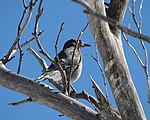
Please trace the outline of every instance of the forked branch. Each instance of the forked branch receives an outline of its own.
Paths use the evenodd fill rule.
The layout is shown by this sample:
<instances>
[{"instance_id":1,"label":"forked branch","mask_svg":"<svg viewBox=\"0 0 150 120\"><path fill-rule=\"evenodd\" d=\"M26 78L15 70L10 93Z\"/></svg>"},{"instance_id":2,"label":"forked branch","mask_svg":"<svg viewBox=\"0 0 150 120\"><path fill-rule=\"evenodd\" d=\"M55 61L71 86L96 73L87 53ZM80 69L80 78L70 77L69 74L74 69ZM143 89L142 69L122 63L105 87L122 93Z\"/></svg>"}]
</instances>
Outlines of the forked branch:
<instances>
[{"instance_id":1,"label":"forked branch","mask_svg":"<svg viewBox=\"0 0 150 120\"><path fill-rule=\"evenodd\" d=\"M97 17L106 22L107 22L113 26L116 27L121 30L121 31L126 33L136 38L142 39L144 41L150 43L150 37L143 34L139 34L139 33L127 28L128 27L123 26L122 23L117 22L117 21L105 16L100 13L99 13L92 8L85 0L71 0L74 1L80 4L86 8L86 10L84 12L90 15Z\"/></svg>"},{"instance_id":2,"label":"forked branch","mask_svg":"<svg viewBox=\"0 0 150 120\"><path fill-rule=\"evenodd\" d=\"M26 28L31 18L33 9L37 2L37 0L35 0L35 2L32 1L34 0L31 0L28 6L26 6L26 4L24 0L23 0L24 10L20 21L18 27L18 33L16 38L14 42L8 52L1 60L3 63L4 64L6 64L16 51L17 50L14 50L20 40L20 39L22 35L22 34ZM29 11L27 16L25 20L25 18L27 11ZM25 21L23 25L22 26L23 21Z\"/></svg>"}]
</instances>

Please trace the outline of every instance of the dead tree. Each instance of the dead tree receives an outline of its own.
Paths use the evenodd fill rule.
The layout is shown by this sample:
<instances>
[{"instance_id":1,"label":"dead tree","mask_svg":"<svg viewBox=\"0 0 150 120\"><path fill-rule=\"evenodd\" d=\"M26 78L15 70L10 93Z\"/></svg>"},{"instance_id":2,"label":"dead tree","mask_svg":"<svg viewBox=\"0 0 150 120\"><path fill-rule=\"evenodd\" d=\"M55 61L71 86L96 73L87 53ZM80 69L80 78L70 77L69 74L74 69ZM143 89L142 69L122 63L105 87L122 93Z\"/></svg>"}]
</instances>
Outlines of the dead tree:
<instances>
[{"instance_id":1,"label":"dead tree","mask_svg":"<svg viewBox=\"0 0 150 120\"><path fill-rule=\"evenodd\" d=\"M105 73L111 87L111 89L118 107L119 111L112 108L109 103L106 96L104 96L100 89L91 76L91 78L97 99L83 91L82 93L76 93L76 90L70 95L57 92L49 86L43 83L36 82L29 78L20 75L13 72L5 67L6 63L13 59L12 55L18 50L20 51L20 63L18 69L19 74L23 54L21 48L25 45L29 43L34 40L36 41L41 53L46 56L49 60L60 68L60 73L65 80L65 74L61 68L61 66L57 65L53 60L44 50L39 41L39 36L44 32L42 31L38 32L38 23L43 11L42 4L43 0L40 0L38 7L38 12L36 16L36 20L32 39L21 45L19 41L22 33L28 24L30 20L34 6L38 3L38 0L33 1L33 0L30 1L29 5L26 5L24 0L23 1L24 7L24 11L18 27L18 34L14 43L7 54L1 59L0 64L0 85L21 93L26 95L30 98L24 100L17 103L12 103L12 105L17 105L29 102L35 102L52 108L64 114L73 119L80 120L102 120L100 119L109 120L146 120L145 114L142 107L132 80L124 54L123 47L122 49L121 31L147 42L150 42L150 38L140 33L137 33L121 25L127 8L128 0L111 0L111 3L107 6L105 5L104 0L88 0L87 2L83 0L73 0L86 8L85 12L88 17L88 21L97 46L99 52L102 58ZM47 65L45 63L36 53L33 49L28 49L37 59L43 68L43 72L47 69ZM74 99L75 98L85 99L90 102L94 107L95 111L83 104ZM24 23L23 22L27 9L29 12ZM55 84L54 81L51 81L58 89L60 85ZM77 39L81 38L82 32L81 33ZM58 39L61 32L61 28L58 35ZM57 54L57 43L56 45L56 56ZM97 60L94 56L93 59ZM149 81L148 84L149 89Z\"/></svg>"}]
</instances>

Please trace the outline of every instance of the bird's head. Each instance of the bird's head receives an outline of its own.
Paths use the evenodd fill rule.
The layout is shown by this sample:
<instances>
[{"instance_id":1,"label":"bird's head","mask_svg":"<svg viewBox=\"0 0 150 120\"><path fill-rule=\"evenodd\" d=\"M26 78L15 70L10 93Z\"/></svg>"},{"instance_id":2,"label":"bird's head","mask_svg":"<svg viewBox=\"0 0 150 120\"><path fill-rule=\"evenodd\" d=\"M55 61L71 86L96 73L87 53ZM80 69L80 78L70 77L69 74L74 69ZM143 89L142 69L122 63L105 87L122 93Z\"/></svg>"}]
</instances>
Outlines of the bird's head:
<instances>
[{"instance_id":1,"label":"bird's head","mask_svg":"<svg viewBox=\"0 0 150 120\"><path fill-rule=\"evenodd\" d=\"M71 47L77 47L78 49L82 49L80 48L91 46L90 44L85 43L80 40L79 41L72 39L68 40L64 45L64 48L62 49L65 49Z\"/></svg>"}]
</instances>

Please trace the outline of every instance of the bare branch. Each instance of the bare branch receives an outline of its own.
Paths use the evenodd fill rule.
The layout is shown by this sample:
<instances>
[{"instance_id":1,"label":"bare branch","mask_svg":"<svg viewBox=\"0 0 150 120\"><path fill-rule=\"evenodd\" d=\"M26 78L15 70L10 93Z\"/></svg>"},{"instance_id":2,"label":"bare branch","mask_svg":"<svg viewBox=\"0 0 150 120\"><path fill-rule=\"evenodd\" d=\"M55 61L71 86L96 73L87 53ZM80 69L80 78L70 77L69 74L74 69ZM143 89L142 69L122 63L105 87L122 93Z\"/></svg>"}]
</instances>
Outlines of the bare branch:
<instances>
[{"instance_id":1,"label":"bare branch","mask_svg":"<svg viewBox=\"0 0 150 120\"><path fill-rule=\"evenodd\" d=\"M62 79L63 87L63 89L61 91L66 94L70 94L68 93L67 92L67 86L66 88L67 84L67 79L66 74L61 65L60 66L60 62L58 54L58 42L60 38L60 35L63 30L63 28L64 22L63 22L60 27L59 33L58 33L55 45L56 58L55 58L57 62L58 60L57 65L59 71L60 71Z\"/></svg>"},{"instance_id":2,"label":"bare branch","mask_svg":"<svg viewBox=\"0 0 150 120\"><path fill-rule=\"evenodd\" d=\"M39 20L42 14L44 9L42 7L43 0L40 0L40 2L38 8L38 14L36 16L36 20L34 30L34 35L37 40L38 38L38 34L37 36L38 32L38 26Z\"/></svg>"},{"instance_id":3,"label":"bare branch","mask_svg":"<svg viewBox=\"0 0 150 120\"><path fill-rule=\"evenodd\" d=\"M18 47L19 46L15 46L13 51L12 52L11 56L7 61L8 62L12 60L12 59L16 57L14 56L12 56L12 55L16 53L16 52L19 48L23 48L25 46L29 44L35 40L35 37L33 37L29 40L28 40L22 44ZM42 30L41 30L38 35L39 36L41 36L44 31ZM0 61L4 60L2 59L6 57L6 55L5 55Z\"/></svg>"},{"instance_id":4,"label":"bare branch","mask_svg":"<svg viewBox=\"0 0 150 120\"><path fill-rule=\"evenodd\" d=\"M39 40L39 38L37 34L38 32L38 23L41 16L43 12L43 8L41 8L42 6L41 5L43 1L44 0L41 0L38 8L38 14L36 16L36 20L34 28L34 32L33 35L36 40L37 44L39 48L39 52L42 54L46 57L47 57L47 59L53 63L55 66L56 64L52 58L45 52Z\"/></svg>"},{"instance_id":5,"label":"bare branch","mask_svg":"<svg viewBox=\"0 0 150 120\"><path fill-rule=\"evenodd\" d=\"M47 71L48 66L44 60L31 48L26 49L32 54L33 54L33 55L37 60L40 64L43 70L41 71L43 72Z\"/></svg>"},{"instance_id":6,"label":"bare branch","mask_svg":"<svg viewBox=\"0 0 150 120\"><path fill-rule=\"evenodd\" d=\"M59 33L58 33L55 45L55 50L57 59L59 60L58 51L58 42L60 38L60 35L63 30L63 28L64 22L63 22L60 27Z\"/></svg>"},{"instance_id":7,"label":"bare branch","mask_svg":"<svg viewBox=\"0 0 150 120\"><path fill-rule=\"evenodd\" d=\"M139 8L139 12L140 20L139 25L141 29L142 21L142 16L141 9L142 11L143 1L145 0L141 0L141 2Z\"/></svg>"},{"instance_id":8,"label":"bare branch","mask_svg":"<svg viewBox=\"0 0 150 120\"><path fill-rule=\"evenodd\" d=\"M91 76L90 75L91 82L92 80L94 90L98 100L99 101L98 105L99 107L98 108L102 113L103 109L104 111L108 111L111 113L109 114L114 114L119 117L121 118L121 116L119 112L108 102L106 97L105 97L103 93L97 84Z\"/></svg>"},{"instance_id":9,"label":"bare branch","mask_svg":"<svg viewBox=\"0 0 150 120\"><path fill-rule=\"evenodd\" d=\"M113 26L119 28L121 31L126 33L134 37L141 39L146 42L150 43L150 37L147 36L143 34L140 34L134 31L129 29L121 24L122 23L117 22L117 21L105 16L100 13L98 13L98 12L93 10L93 9L86 1L82 0L72 0L84 6L87 10L83 11L88 14L99 18L106 22L107 22Z\"/></svg>"},{"instance_id":10,"label":"bare branch","mask_svg":"<svg viewBox=\"0 0 150 120\"><path fill-rule=\"evenodd\" d=\"M99 52L101 55L104 65L104 69L114 97L121 115L123 120L124 119L146 119L146 117L142 107L137 93L130 74L122 48L121 44L116 36L112 34L108 23L98 17L91 15L92 13L88 15L88 19L92 33L97 45ZM88 4L93 8L95 13L95 11L99 12L97 13L98 15L103 14L101 15L105 16L105 9L104 0L88 0ZM130 107L129 104L133 104ZM131 114L129 116L129 113L133 113ZM134 113L131 111L135 111Z\"/></svg>"},{"instance_id":11,"label":"bare branch","mask_svg":"<svg viewBox=\"0 0 150 120\"><path fill-rule=\"evenodd\" d=\"M21 69L21 65L24 53L23 52L20 46L20 43L18 41L19 54L20 55L18 68L17 74L19 74Z\"/></svg>"},{"instance_id":12,"label":"bare branch","mask_svg":"<svg viewBox=\"0 0 150 120\"><path fill-rule=\"evenodd\" d=\"M150 84L149 77L150 79L148 68L148 55L146 47L143 41L143 40L140 39L140 42L144 52L145 64L141 64L142 67L146 75L147 84L148 88L148 101L150 101ZM132 0L132 9L129 8L131 14L134 22L137 28L139 34L143 33L142 32L141 30L142 22L142 16L141 12L143 1L144 0L141 0L139 10L140 22L138 23L136 18L135 11L135 4L136 0Z\"/></svg>"},{"instance_id":13,"label":"bare branch","mask_svg":"<svg viewBox=\"0 0 150 120\"><path fill-rule=\"evenodd\" d=\"M102 91L101 90L92 77L93 76L90 76L91 82L92 80L94 90L97 98L99 102L99 109L101 110L105 109L109 107L109 103L107 99L104 95Z\"/></svg>"},{"instance_id":14,"label":"bare branch","mask_svg":"<svg viewBox=\"0 0 150 120\"><path fill-rule=\"evenodd\" d=\"M22 24L26 14L29 7L29 6L24 5L26 4L24 0L23 0L24 10L20 21L18 27L18 35L21 34L25 28L27 26L25 25L29 23L28 22L30 16L29 15L26 21L28 23L25 23L22 28ZM18 36L18 37L19 37L20 36Z\"/></svg>"},{"instance_id":15,"label":"bare branch","mask_svg":"<svg viewBox=\"0 0 150 120\"><path fill-rule=\"evenodd\" d=\"M5 70L5 69L0 67L0 85L1 85L15 91L20 92L23 94L25 94L33 99L32 100L32 101L38 103L52 108L68 116L73 119L88 120L98 120L99 118L99 116L97 116L97 113L85 105L65 95L61 93L57 92L51 88L47 85L41 84L39 84L30 79L26 77L21 76L11 72L12 71Z\"/></svg>"},{"instance_id":16,"label":"bare branch","mask_svg":"<svg viewBox=\"0 0 150 120\"><path fill-rule=\"evenodd\" d=\"M77 43L75 47L74 48L74 49L72 57L72 61L70 69L70 75L69 76L67 88L67 89L69 93L70 86L71 76L73 71L72 70L74 62L74 58L75 52L77 48L79 41L81 38L84 32L87 28L88 26L88 22L85 27L83 29L79 34L77 38Z\"/></svg>"},{"instance_id":17,"label":"bare branch","mask_svg":"<svg viewBox=\"0 0 150 120\"><path fill-rule=\"evenodd\" d=\"M36 40L38 46L40 50L38 51L49 59L47 60L50 60L55 66L59 67L61 66L58 66L57 61L53 60L44 50L39 40L39 38L37 34L38 32L38 26L39 20L43 12L42 4L43 0L41 0L38 7L38 14L36 15L36 19L34 29L34 33L33 34ZM56 82L52 80L49 80L55 87L61 91L60 87L61 89L61 87L59 84L59 87L58 87ZM39 80L46 77L47 75L47 73L44 74L37 79L38 82ZM64 75L65 78L65 74L63 73L61 74ZM62 72L61 70L60 72Z\"/></svg>"},{"instance_id":18,"label":"bare branch","mask_svg":"<svg viewBox=\"0 0 150 120\"><path fill-rule=\"evenodd\" d=\"M29 40L27 40L27 41L20 45L20 48L22 48L27 45L34 41L35 39L35 37L33 37ZM41 30L38 34L38 37L40 37L44 31L45 30ZM17 51L19 48L18 46L15 46L14 50Z\"/></svg>"},{"instance_id":19,"label":"bare branch","mask_svg":"<svg viewBox=\"0 0 150 120\"><path fill-rule=\"evenodd\" d=\"M145 66L140 57L135 49L128 40L127 36L123 33L122 34L127 44L131 49L134 53L137 59L144 70L144 71L146 75L147 84L148 88L148 103L150 103L149 100L150 102L150 79L149 74L146 73L149 73L145 70L147 70Z\"/></svg>"},{"instance_id":20,"label":"bare branch","mask_svg":"<svg viewBox=\"0 0 150 120\"><path fill-rule=\"evenodd\" d=\"M18 106L24 104L31 102L32 102L32 99L30 98L17 102L7 104L9 105Z\"/></svg>"},{"instance_id":21,"label":"bare branch","mask_svg":"<svg viewBox=\"0 0 150 120\"><path fill-rule=\"evenodd\" d=\"M99 101L95 98L92 96L88 95L88 93L84 90L80 93L74 93L70 94L70 97L75 98L88 100L86 101L90 102L97 112L99 112Z\"/></svg>"},{"instance_id":22,"label":"bare branch","mask_svg":"<svg viewBox=\"0 0 150 120\"><path fill-rule=\"evenodd\" d=\"M7 55L2 58L2 62L5 64L9 61L9 57L10 59L12 55L13 57L14 52L15 54L14 49L15 47L20 40L22 34L26 28L29 22L32 15L32 11L35 5L36 4L33 5L31 1L33 0L31 0L28 6L25 5L25 1L23 1L24 9L21 19L18 26L18 33L16 38L13 44L9 50L7 54ZM26 19L23 25L22 26L22 22L23 22L28 9L29 9L29 11Z\"/></svg>"},{"instance_id":23,"label":"bare branch","mask_svg":"<svg viewBox=\"0 0 150 120\"><path fill-rule=\"evenodd\" d=\"M97 46L95 50L96 54L96 56L95 58L92 54L91 56L97 64L99 68L102 75L104 85L106 93L106 98L109 103L109 98L107 86L105 77L105 73L104 72L98 59L98 55Z\"/></svg>"},{"instance_id":24,"label":"bare branch","mask_svg":"<svg viewBox=\"0 0 150 120\"><path fill-rule=\"evenodd\" d=\"M88 22L85 27L83 29L79 34L77 40L80 40L84 32L87 28L89 24Z\"/></svg>"},{"instance_id":25,"label":"bare branch","mask_svg":"<svg viewBox=\"0 0 150 120\"><path fill-rule=\"evenodd\" d=\"M143 68L145 66L138 54L134 47L132 46L128 39L128 36L123 33L122 34L127 44L131 49L134 53L137 59Z\"/></svg>"}]
</instances>

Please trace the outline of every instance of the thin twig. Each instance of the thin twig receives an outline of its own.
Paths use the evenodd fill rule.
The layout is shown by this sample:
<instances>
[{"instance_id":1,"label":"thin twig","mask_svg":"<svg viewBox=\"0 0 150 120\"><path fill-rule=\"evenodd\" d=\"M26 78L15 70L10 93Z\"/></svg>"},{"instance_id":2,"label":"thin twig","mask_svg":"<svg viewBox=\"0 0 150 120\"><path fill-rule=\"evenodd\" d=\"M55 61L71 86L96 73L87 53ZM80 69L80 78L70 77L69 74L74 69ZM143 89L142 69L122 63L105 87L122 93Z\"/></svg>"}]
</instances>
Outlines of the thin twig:
<instances>
[{"instance_id":1,"label":"thin twig","mask_svg":"<svg viewBox=\"0 0 150 120\"><path fill-rule=\"evenodd\" d=\"M20 46L20 42L19 44L20 38L22 36L20 36L23 31L26 27L26 24L29 24L27 23L25 23L22 28L22 24L25 17L27 10L29 6L26 6L26 4L24 0L23 0L23 4L24 8L23 14L19 23L18 28L18 36L17 34L18 38L18 43L19 53L20 55L18 69L17 74L19 74L21 69L21 65L23 56L23 52ZM27 20L27 22L28 22L28 21ZM15 47L14 46L14 48L15 48Z\"/></svg>"},{"instance_id":2,"label":"thin twig","mask_svg":"<svg viewBox=\"0 0 150 120\"><path fill-rule=\"evenodd\" d=\"M83 11L86 13L93 16L97 17L106 22L107 22L113 26L116 27L121 30L121 31L126 33L134 37L141 39L146 42L150 43L150 37L147 36L143 34L139 34L139 33L127 28L128 27L123 26L122 24L111 18L105 16L100 13L98 13L98 12L93 10L93 9L86 1L82 0L71 0L74 1L80 4L86 8L88 10Z\"/></svg>"},{"instance_id":3,"label":"thin twig","mask_svg":"<svg viewBox=\"0 0 150 120\"><path fill-rule=\"evenodd\" d=\"M142 11L143 1L145 0L141 0L139 8L139 12L140 20L139 25L140 29L142 25L142 16L141 9Z\"/></svg>"},{"instance_id":4,"label":"thin twig","mask_svg":"<svg viewBox=\"0 0 150 120\"><path fill-rule=\"evenodd\" d=\"M60 27L60 29L58 33L55 45L56 58L55 58L57 62L58 60L57 65L59 71L60 71L62 79L63 87L63 89L61 91L66 94L70 94L68 93L67 92L67 86L66 88L67 84L67 79L66 74L61 65L60 66L60 62L58 52L58 42L60 38L60 34L62 33L63 29L64 22L63 22Z\"/></svg>"},{"instance_id":5,"label":"thin twig","mask_svg":"<svg viewBox=\"0 0 150 120\"><path fill-rule=\"evenodd\" d=\"M36 40L36 42L39 48L39 52L42 54L50 61L55 65L56 65L55 61L45 52L39 40L39 38L37 34L38 30L38 23L43 11L43 7L42 9L40 7L42 6L40 4L42 4L43 0L41 0L39 5L38 10L38 14L36 16L36 23L35 21L34 31L33 35ZM41 11L39 10L41 9Z\"/></svg>"},{"instance_id":6,"label":"thin twig","mask_svg":"<svg viewBox=\"0 0 150 120\"><path fill-rule=\"evenodd\" d=\"M36 20L34 30L35 39L38 39L38 34L37 36L38 32L38 26L39 20L42 14L44 9L42 7L43 0L40 0L40 2L38 8L38 14L36 16Z\"/></svg>"},{"instance_id":7,"label":"thin twig","mask_svg":"<svg viewBox=\"0 0 150 120\"><path fill-rule=\"evenodd\" d=\"M99 87L95 81L92 77L91 75L90 78L92 82L95 93L96 96L99 102L99 109L102 110L108 108L109 106L108 98L104 96L103 92L102 91Z\"/></svg>"},{"instance_id":8,"label":"thin twig","mask_svg":"<svg viewBox=\"0 0 150 120\"><path fill-rule=\"evenodd\" d=\"M29 24L27 23L25 23L22 28L22 24L26 14L29 7L30 6L26 6L26 4L24 0L23 1L24 10L20 21L18 27L18 34L19 36L21 32L22 33L26 27L26 24ZM26 21L27 22L28 22L29 16L28 17ZM29 13L30 13L30 12L29 11Z\"/></svg>"},{"instance_id":9,"label":"thin twig","mask_svg":"<svg viewBox=\"0 0 150 120\"><path fill-rule=\"evenodd\" d=\"M19 47L22 48L26 46L35 40L35 37L30 38L32 39L26 41L18 47L19 46L15 46L14 50L13 50L11 55L15 54L16 52L19 48ZM15 56L11 56L7 61L7 62L11 61L14 57L15 59ZM40 37L44 31L45 30L41 30L38 35ZM5 58L5 57L6 56L2 57ZM1 60L0 59L0 61L1 61Z\"/></svg>"},{"instance_id":10,"label":"thin twig","mask_svg":"<svg viewBox=\"0 0 150 120\"><path fill-rule=\"evenodd\" d=\"M144 54L145 62L146 63L142 65L142 67L146 75L147 84L148 88L148 98L150 102L150 81L149 77L150 79L148 68L148 55L146 47L143 41L143 40L140 39L140 41ZM137 1L133 0L132 1L132 9L129 9L131 13L133 20L137 28L139 34L143 33L142 32L141 30L142 22L142 16L141 12L143 3L143 0L141 0L139 10L140 22L138 23L136 18L135 11L135 2Z\"/></svg>"},{"instance_id":11,"label":"thin twig","mask_svg":"<svg viewBox=\"0 0 150 120\"><path fill-rule=\"evenodd\" d=\"M141 41L141 44L144 52L145 60L145 71L147 80L149 80L149 76L148 67L148 55L146 47L143 41ZM138 33L141 33L142 19L142 13L141 12L143 4L143 0L141 0L139 10L139 14L140 18L139 27L141 29L137 30L140 32ZM149 95L149 97L150 97L150 96ZM149 100L150 100L150 99L149 98Z\"/></svg>"},{"instance_id":12,"label":"thin twig","mask_svg":"<svg viewBox=\"0 0 150 120\"><path fill-rule=\"evenodd\" d=\"M36 16L36 20L35 23L33 36L35 37L36 41L37 44L39 48L39 52L45 56L48 60L52 62L52 64L54 64L57 68L58 66L57 62L50 57L44 50L39 40L39 36L37 35L38 31L38 26L39 20L43 12L42 4L43 0L41 0L38 7L38 12ZM55 86L54 82L56 81L52 82L54 81L50 81L53 85L54 83L54 87ZM56 89L57 87L60 91L60 87L59 89L56 85ZM42 74L45 75L47 74Z\"/></svg>"},{"instance_id":13,"label":"thin twig","mask_svg":"<svg viewBox=\"0 0 150 120\"><path fill-rule=\"evenodd\" d=\"M91 56L97 64L99 68L102 75L104 85L106 93L106 98L109 103L109 98L107 86L106 81L105 74L100 63L98 59L98 53L97 48L96 46L95 53L96 51L96 55L95 58L92 54Z\"/></svg>"},{"instance_id":14,"label":"thin twig","mask_svg":"<svg viewBox=\"0 0 150 120\"><path fill-rule=\"evenodd\" d=\"M27 7L26 4L25 0L23 0L23 5L25 9Z\"/></svg>"},{"instance_id":15,"label":"thin twig","mask_svg":"<svg viewBox=\"0 0 150 120\"><path fill-rule=\"evenodd\" d=\"M74 93L70 94L70 97L74 98L83 99L84 99L91 103L91 104L95 109L97 112L101 112L99 110L99 101L95 98L93 96L89 95L88 94L84 89L81 93Z\"/></svg>"},{"instance_id":16,"label":"thin twig","mask_svg":"<svg viewBox=\"0 0 150 120\"><path fill-rule=\"evenodd\" d=\"M54 60L46 53L41 44L39 40L39 39L36 38L38 37L35 37L37 44L39 48L39 52L42 54L50 61L55 65L57 66ZM35 36L35 35L34 34L34 36Z\"/></svg>"},{"instance_id":17,"label":"thin twig","mask_svg":"<svg viewBox=\"0 0 150 120\"><path fill-rule=\"evenodd\" d=\"M24 104L31 102L32 102L32 100L29 96L29 98L18 102L10 103L8 105L18 106Z\"/></svg>"},{"instance_id":18,"label":"thin twig","mask_svg":"<svg viewBox=\"0 0 150 120\"><path fill-rule=\"evenodd\" d=\"M33 54L33 55L37 60L40 64L43 70L42 71L43 73L47 71L48 66L44 60L45 59L43 59L31 48L26 49L32 54Z\"/></svg>"},{"instance_id":19,"label":"thin twig","mask_svg":"<svg viewBox=\"0 0 150 120\"><path fill-rule=\"evenodd\" d=\"M127 34L126 36L125 33L122 33L123 36L127 44L134 53L137 59L143 68L145 66L138 54L137 52L130 42L129 42Z\"/></svg>"},{"instance_id":20,"label":"thin twig","mask_svg":"<svg viewBox=\"0 0 150 120\"><path fill-rule=\"evenodd\" d=\"M77 40L80 40L84 32L87 28L89 24L88 22L85 27L83 29L79 34Z\"/></svg>"},{"instance_id":21,"label":"thin twig","mask_svg":"<svg viewBox=\"0 0 150 120\"><path fill-rule=\"evenodd\" d=\"M73 73L72 69L74 64L74 58L75 52L79 43L79 41L82 36L84 32L87 28L88 26L88 22L85 27L83 29L79 34L77 40L76 39L77 43L76 46L74 48L73 52L71 65L70 70L70 75L69 75L67 89L69 93L70 86L70 83L72 75L72 71Z\"/></svg>"},{"instance_id":22,"label":"thin twig","mask_svg":"<svg viewBox=\"0 0 150 120\"><path fill-rule=\"evenodd\" d=\"M8 52L7 55L5 55L2 59L3 64L6 64L13 55L15 53L14 50L15 47L20 40L22 34L26 28L31 18L33 9L36 3L35 1L35 4L32 4L32 0L30 2L28 6L27 7L24 0L23 0L24 10L20 21L18 27L18 33L16 38L14 42ZM23 25L23 28L22 26L23 20L24 22L25 16L26 15L28 8L29 10L29 11L26 19Z\"/></svg>"},{"instance_id":23,"label":"thin twig","mask_svg":"<svg viewBox=\"0 0 150 120\"><path fill-rule=\"evenodd\" d=\"M58 51L58 42L60 38L60 35L63 30L63 28L64 22L63 22L60 27L60 29L58 33L55 45L55 50L57 59L59 60Z\"/></svg>"},{"instance_id":24,"label":"thin twig","mask_svg":"<svg viewBox=\"0 0 150 120\"><path fill-rule=\"evenodd\" d=\"M20 43L18 41L19 54L20 58L19 56L19 62L17 74L19 74L20 73L22 61L24 53L23 52L20 46Z\"/></svg>"},{"instance_id":25,"label":"thin twig","mask_svg":"<svg viewBox=\"0 0 150 120\"><path fill-rule=\"evenodd\" d=\"M35 39L35 37L33 37L29 40L28 40L22 44L21 43L20 48L22 48L27 45L34 41ZM38 37L40 37L44 31L45 30L41 30L38 34ZM18 46L14 46L16 47L13 49L17 51L19 48Z\"/></svg>"}]
</instances>

